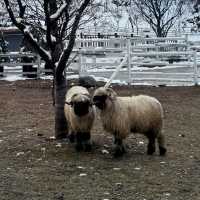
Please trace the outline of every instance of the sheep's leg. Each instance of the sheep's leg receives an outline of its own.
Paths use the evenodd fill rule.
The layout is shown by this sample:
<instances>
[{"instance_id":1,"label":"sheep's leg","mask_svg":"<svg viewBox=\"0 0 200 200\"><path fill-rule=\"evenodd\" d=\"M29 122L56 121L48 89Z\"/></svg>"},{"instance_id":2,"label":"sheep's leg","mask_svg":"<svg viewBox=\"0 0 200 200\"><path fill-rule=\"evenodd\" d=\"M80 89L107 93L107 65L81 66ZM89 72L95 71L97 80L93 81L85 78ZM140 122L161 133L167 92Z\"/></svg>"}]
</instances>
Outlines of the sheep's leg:
<instances>
[{"instance_id":1,"label":"sheep's leg","mask_svg":"<svg viewBox=\"0 0 200 200\"><path fill-rule=\"evenodd\" d=\"M90 137L90 132L86 132L82 134L82 139L84 147L84 151L86 152L90 152L92 149L91 143L90 140L91 135Z\"/></svg>"},{"instance_id":2,"label":"sheep's leg","mask_svg":"<svg viewBox=\"0 0 200 200\"><path fill-rule=\"evenodd\" d=\"M77 151L82 151L83 150L82 137L82 133L78 132L77 131L76 138L76 146L75 147Z\"/></svg>"},{"instance_id":3,"label":"sheep's leg","mask_svg":"<svg viewBox=\"0 0 200 200\"><path fill-rule=\"evenodd\" d=\"M114 157L118 157L122 156L125 152L125 149L123 145L123 140L122 139L117 137L117 135L115 135L114 142L115 146L114 153Z\"/></svg>"},{"instance_id":4,"label":"sheep's leg","mask_svg":"<svg viewBox=\"0 0 200 200\"><path fill-rule=\"evenodd\" d=\"M165 142L164 135L160 133L157 138L158 142L160 155L163 156L165 155L167 150L166 150L165 146Z\"/></svg>"},{"instance_id":5,"label":"sheep's leg","mask_svg":"<svg viewBox=\"0 0 200 200\"><path fill-rule=\"evenodd\" d=\"M154 136L150 136L148 137L149 141L147 148L147 153L148 155L152 155L155 151L155 137Z\"/></svg>"},{"instance_id":6,"label":"sheep's leg","mask_svg":"<svg viewBox=\"0 0 200 200\"><path fill-rule=\"evenodd\" d=\"M68 135L68 138L70 142L70 143L74 143L75 141L75 134L76 133L72 132Z\"/></svg>"}]
</instances>

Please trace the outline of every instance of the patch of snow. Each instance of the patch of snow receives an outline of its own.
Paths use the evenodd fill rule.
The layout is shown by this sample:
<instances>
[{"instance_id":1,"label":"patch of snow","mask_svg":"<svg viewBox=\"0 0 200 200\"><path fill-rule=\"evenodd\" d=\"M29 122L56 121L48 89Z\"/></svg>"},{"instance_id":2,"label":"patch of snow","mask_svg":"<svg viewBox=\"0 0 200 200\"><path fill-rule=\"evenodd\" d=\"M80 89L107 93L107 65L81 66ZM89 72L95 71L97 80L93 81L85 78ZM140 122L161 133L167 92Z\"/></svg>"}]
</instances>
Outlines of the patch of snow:
<instances>
[{"instance_id":1,"label":"patch of snow","mask_svg":"<svg viewBox=\"0 0 200 200\"><path fill-rule=\"evenodd\" d=\"M109 148L109 146L105 144L104 145L103 144L104 148Z\"/></svg>"},{"instance_id":2,"label":"patch of snow","mask_svg":"<svg viewBox=\"0 0 200 200\"><path fill-rule=\"evenodd\" d=\"M139 144L142 145L145 143L143 141L139 141Z\"/></svg>"},{"instance_id":3,"label":"patch of snow","mask_svg":"<svg viewBox=\"0 0 200 200\"><path fill-rule=\"evenodd\" d=\"M101 154L109 154L109 151L105 149L104 148L101 152L103 153Z\"/></svg>"},{"instance_id":4,"label":"patch of snow","mask_svg":"<svg viewBox=\"0 0 200 200\"><path fill-rule=\"evenodd\" d=\"M24 155L24 152L18 152L16 155L17 157L21 155Z\"/></svg>"},{"instance_id":5,"label":"patch of snow","mask_svg":"<svg viewBox=\"0 0 200 200\"><path fill-rule=\"evenodd\" d=\"M16 18L17 23L20 23L24 20L22 18Z\"/></svg>"},{"instance_id":6,"label":"patch of snow","mask_svg":"<svg viewBox=\"0 0 200 200\"><path fill-rule=\"evenodd\" d=\"M67 78L68 80L73 79L78 79L79 77L79 75L67 75Z\"/></svg>"},{"instance_id":7,"label":"patch of snow","mask_svg":"<svg viewBox=\"0 0 200 200\"><path fill-rule=\"evenodd\" d=\"M169 193L164 193L165 196L171 196L171 194Z\"/></svg>"},{"instance_id":8,"label":"patch of snow","mask_svg":"<svg viewBox=\"0 0 200 200\"><path fill-rule=\"evenodd\" d=\"M191 158L194 158L194 156L192 155L188 156Z\"/></svg>"},{"instance_id":9,"label":"patch of snow","mask_svg":"<svg viewBox=\"0 0 200 200\"><path fill-rule=\"evenodd\" d=\"M45 149L47 148L43 147L42 146L41 151L45 152L47 150Z\"/></svg>"},{"instance_id":10,"label":"patch of snow","mask_svg":"<svg viewBox=\"0 0 200 200\"><path fill-rule=\"evenodd\" d=\"M5 77L4 77L0 80L5 80L11 82L19 80L26 80L27 78L17 75L10 75Z\"/></svg>"},{"instance_id":11,"label":"patch of snow","mask_svg":"<svg viewBox=\"0 0 200 200\"><path fill-rule=\"evenodd\" d=\"M139 170L137 171L141 170L141 167L135 167L134 170Z\"/></svg>"},{"instance_id":12,"label":"patch of snow","mask_svg":"<svg viewBox=\"0 0 200 200\"><path fill-rule=\"evenodd\" d=\"M87 174L86 173L82 173L78 175L81 177L87 176Z\"/></svg>"},{"instance_id":13,"label":"patch of snow","mask_svg":"<svg viewBox=\"0 0 200 200\"><path fill-rule=\"evenodd\" d=\"M197 34L188 35L188 41L197 42L197 41L200 42L200 34L199 33Z\"/></svg>"},{"instance_id":14,"label":"patch of snow","mask_svg":"<svg viewBox=\"0 0 200 200\"><path fill-rule=\"evenodd\" d=\"M39 77L43 80L53 80L53 76L49 75L47 75Z\"/></svg>"},{"instance_id":15,"label":"patch of snow","mask_svg":"<svg viewBox=\"0 0 200 200\"><path fill-rule=\"evenodd\" d=\"M114 171L118 171L122 169L121 168L113 168Z\"/></svg>"},{"instance_id":16,"label":"patch of snow","mask_svg":"<svg viewBox=\"0 0 200 200\"><path fill-rule=\"evenodd\" d=\"M77 166L77 169L85 169L85 167L81 166Z\"/></svg>"},{"instance_id":17,"label":"patch of snow","mask_svg":"<svg viewBox=\"0 0 200 200\"><path fill-rule=\"evenodd\" d=\"M57 147L62 147L62 144L61 143L57 143L56 146Z\"/></svg>"},{"instance_id":18,"label":"patch of snow","mask_svg":"<svg viewBox=\"0 0 200 200\"><path fill-rule=\"evenodd\" d=\"M26 128L28 129L25 129L29 132L33 131L33 129Z\"/></svg>"},{"instance_id":19,"label":"patch of snow","mask_svg":"<svg viewBox=\"0 0 200 200\"><path fill-rule=\"evenodd\" d=\"M66 7L67 5L67 3L64 3L55 13L50 16L50 19L53 20L57 19L61 14Z\"/></svg>"}]
</instances>

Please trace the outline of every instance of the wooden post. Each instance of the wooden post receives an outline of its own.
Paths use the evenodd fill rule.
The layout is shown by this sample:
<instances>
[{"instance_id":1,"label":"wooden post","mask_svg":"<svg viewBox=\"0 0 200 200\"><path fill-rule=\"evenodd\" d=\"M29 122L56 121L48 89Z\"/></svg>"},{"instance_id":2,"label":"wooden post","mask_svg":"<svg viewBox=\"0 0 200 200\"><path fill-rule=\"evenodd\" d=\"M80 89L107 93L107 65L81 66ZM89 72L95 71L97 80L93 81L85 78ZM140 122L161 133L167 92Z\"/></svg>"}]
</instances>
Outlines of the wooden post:
<instances>
[{"instance_id":1,"label":"wooden post","mask_svg":"<svg viewBox=\"0 0 200 200\"><path fill-rule=\"evenodd\" d=\"M38 63L37 72L37 79L39 79L41 74L41 59L39 55L37 55L37 65Z\"/></svg>"},{"instance_id":2,"label":"wooden post","mask_svg":"<svg viewBox=\"0 0 200 200\"><path fill-rule=\"evenodd\" d=\"M185 37L186 48L186 52L189 48L188 37L188 34L186 34Z\"/></svg>"},{"instance_id":3,"label":"wooden post","mask_svg":"<svg viewBox=\"0 0 200 200\"><path fill-rule=\"evenodd\" d=\"M92 58L92 67L95 68L96 68L96 55L93 55ZM95 51L94 52L95 54Z\"/></svg>"},{"instance_id":4,"label":"wooden post","mask_svg":"<svg viewBox=\"0 0 200 200\"><path fill-rule=\"evenodd\" d=\"M195 50L193 55L194 57L194 65L193 63L194 71L194 85L196 85L197 87L198 83L198 74L197 61L197 54Z\"/></svg>"},{"instance_id":5,"label":"wooden post","mask_svg":"<svg viewBox=\"0 0 200 200\"><path fill-rule=\"evenodd\" d=\"M128 77L128 84L130 85L132 81L131 78L131 54L130 56L131 52L131 41L129 37L127 40L127 63Z\"/></svg>"},{"instance_id":6,"label":"wooden post","mask_svg":"<svg viewBox=\"0 0 200 200\"><path fill-rule=\"evenodd\" d=\"M79 59L79 78L82 74L82 69L83 71L82 66L82 55L81 48L79 48L79 53L78 51Z\"/></svg>"}]
</instances>

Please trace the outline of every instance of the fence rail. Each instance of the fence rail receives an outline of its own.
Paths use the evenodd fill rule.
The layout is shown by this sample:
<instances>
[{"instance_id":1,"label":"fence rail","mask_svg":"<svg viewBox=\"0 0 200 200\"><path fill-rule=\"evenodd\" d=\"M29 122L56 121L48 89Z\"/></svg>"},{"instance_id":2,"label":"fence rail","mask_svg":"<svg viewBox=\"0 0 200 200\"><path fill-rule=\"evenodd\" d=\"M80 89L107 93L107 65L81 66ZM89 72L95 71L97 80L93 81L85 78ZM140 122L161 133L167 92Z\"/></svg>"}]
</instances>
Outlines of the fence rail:
<instances>
[{"instance_id":1,"label":"fence rail","mask_svg":"<svg viewBox=\"0 0 200 200\"><path fill-rule=\"evenodd\" d=\"M126 56L126 60L120 67L120 68L116 74L116 78L120 80L124 80L131 84L137 82L149 82L153 81L158 82L160 81L171 82L175 81L190 82L196 85L199 81L199 65L196 51L189 51L191 46L186 37L151 38L138 37L134 38L115 38L107 39L103 38L87 39L77 39L70 62L70 65L65 73L70 74L76 71L81 76L88 75L101 76L106 78L110 78L112 74L124 59ZM0 54L0 76L6 76L10 74L16 74L29 75L34 78L39 78L50 70L46 70L39 56L35 54L21 53L8 53L6 54ZM28 72L27 67L33 69ZM74 56L78 53L77 57ZM100 44L101 42L101 46L97 46Z\"/></svg>"},{"instance_id":2,"label":"fence rail","mask_svg":"<svg viewBox=\"0 0 200 200\"><path fill-rule=\"evenodd\" d=\"M170 38L143 38L141 41L137 38L139 42L137 43L134 41L138 41L131 38L111 40L108 47L100 48L92 48L86 47L81 49L79 53L79 75L81 76L88 75L101 76L106 78L110 78L112 74L120 64L121 61L126 57L126 62L119 68L118 73L115 73L116 79L126 81L130 84L137 81L142 82L142 81L167 82L188 82L192 83L196 85L199 83L199 72L197 59L197 55L196 51L189 51L190 47L188 41L187 43L187 38L177 37L172 37ZM156 66L158 66L157 70L161 70L163 72L140 72L140 69L146 67L150 70ZM118 61L110 62L109 59L102 61L101 57L108 57L106 58L116 57ZM118 46L118 48L111 48L113 41L117 42L121 42L122 46ZM165 66L170 67L174 67L174 69L166 69ZM98 43L99 40L95 39L94 41ZM137 49L141 47L142 51ZM80 40L80 42L84 40ZM144 45L142 45L142 41Z\"/></svg>"}]
</instances>

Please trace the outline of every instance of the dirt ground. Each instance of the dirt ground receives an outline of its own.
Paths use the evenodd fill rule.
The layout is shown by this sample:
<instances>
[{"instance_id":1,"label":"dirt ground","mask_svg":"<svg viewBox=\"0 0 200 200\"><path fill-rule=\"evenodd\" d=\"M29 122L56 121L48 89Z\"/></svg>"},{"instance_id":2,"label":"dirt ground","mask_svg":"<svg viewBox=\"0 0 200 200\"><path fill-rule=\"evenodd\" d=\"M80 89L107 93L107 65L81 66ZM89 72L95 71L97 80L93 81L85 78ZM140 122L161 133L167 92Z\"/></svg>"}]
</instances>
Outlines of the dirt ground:
<instances>
[{"instance_id":1,"label":"dirt ground","mask_svg":"<svg viewBox=\"0 0 200 200\"><path fill-rule=\"evenodd\" d=\"M90 153L77 153L72 145L65 141L60 141L50 140L49 138L54 135L54 115L51 96L50 81L30 81L26 81L8 82L0 81L0 199L3 200L168 200L200 200L200 88L200 87L131 87L119 86L115 88L119 95L128 95L141 93L151 95L159 99L163 105L165 113L165 118L164 133L166 136L167 147L168 151L166 157L160 157L157 150L156 155L150 156L146 155L146 149L147 139L140 135L132 135L126 139L127 152L122 159L114 159L112 156L112 145L113 141L111 136L103 130L99 120L96 121L92 134L92 139L94 143L93 151Z\"/></svg>"}]
</instances>

